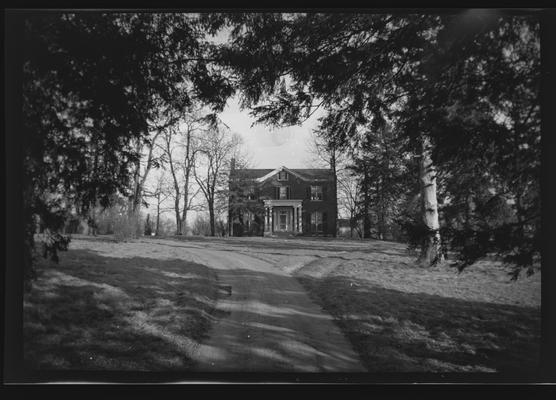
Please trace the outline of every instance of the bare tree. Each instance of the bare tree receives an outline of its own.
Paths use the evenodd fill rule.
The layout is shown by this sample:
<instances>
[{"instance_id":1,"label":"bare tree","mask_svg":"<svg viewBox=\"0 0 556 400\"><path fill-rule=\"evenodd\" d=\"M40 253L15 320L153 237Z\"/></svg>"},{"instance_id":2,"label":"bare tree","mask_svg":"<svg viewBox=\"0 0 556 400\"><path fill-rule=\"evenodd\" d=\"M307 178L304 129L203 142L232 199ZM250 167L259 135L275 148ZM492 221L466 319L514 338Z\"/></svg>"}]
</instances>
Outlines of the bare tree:
<instances>
[{"instance_id":1,"label":"bare tree","mask_svg":"<svg viewBox=\"0 0 556 400\"><path fill-rule=\"evenodd\" d=\"M158 177L155 182L155 186L151 191L147 188L144 189L144 193L145 197L154 199L156 206L156 212L155 233L156 237L160 235L160 218L162 213L165 210L162 206L166 200L170 197L172 193L172 189L169 185L169 183L166 175L163 171Z\"/></svg>"},{"instance_id":2,"label":"bare tree","mask_svg":"<svg viewBox=\"0 0 556 400\"><path fill-rule=\"evenodd\" d=\"M162 147L165 155L165 162L167 165L172 179L174 190L173 196L174 200L174 211L176 223L176 235L185 235L187 228L187 219L188 211L193 210L193 201L200 190L198 187L195 191L192 186L192 175L195 167L196 159L199 149L197 135L205 129L206 122L204 117L200 115L200 110L194 110L184 114L179 127L172 127L165 132L163 138L164 143Z\"/></svg>"},{"instance_id":3,"label":"bare tree","mask_svg":"<svg viewBox=\"0 0 556 400\"><path fill-rule=\"evenodd\" d=\"M174 115L160 115L158 120L149 122L150 135L147 140L136 139L135 143L136 151L142 156L135 162L132 173L133 178L132 181L132 193L129 199L129 206L128 210L130 214L136 213L143 203L144 188L149 174L152 168L160 166L161 158L161 154L156 152L157 147L157 142L164 132L178 122L178 118Z\"/></svg>"},{"instance_id":4,"label":"bare tree","mask_svg":"<svg viewBox=\"0 0 556 400\"><path fill-rule=\"evenodd\" d=\"M358 236L361 238L362 234L359 223L359 206L360 194L358 180L346 169L344 169L338 173L338 200L340 212L348 217L350 225L350 237L353 238L354 230L357 231Z\"/></svg>"},{"instance_id":5,"label":"bare tree","mask_svg":"<svg viewBox=\"0 0 556 400\"><path fill-rule=\"evenodd\" d=\"M224 124L220 123L207 131L199 148L199 165L194 166L194 171L195 179L199 186L205 198L209 214L209 220L211 232L211 236L216 236L216 215L219 209L225 209L225 193L227 188L228 178L228 172L232 158L236 155L241 144L241 137L236 134L231 134L228 127Z\"/></svg>"},{"instance_id":6,"label":"bare tree","mask_svg":"<svg viewBox=\"0 0 556 400\"><path fill-rule=\"evenodd\" d=\"M180 146L184 149L181 162L181 169L183 176L183 182L182 191L183 201L179 225L180 229L180 234L185 235L187 227L187 217L188 211L193 209L193 202L200 190L198 187L193 193L191 187L192 175L194 170L196 157L198 152L198 139L197 134L205 130L205 119L199 115L199 112L195 112L188 115L184 122L185 127L179 140Z\"/></svg>"}]
</instances>

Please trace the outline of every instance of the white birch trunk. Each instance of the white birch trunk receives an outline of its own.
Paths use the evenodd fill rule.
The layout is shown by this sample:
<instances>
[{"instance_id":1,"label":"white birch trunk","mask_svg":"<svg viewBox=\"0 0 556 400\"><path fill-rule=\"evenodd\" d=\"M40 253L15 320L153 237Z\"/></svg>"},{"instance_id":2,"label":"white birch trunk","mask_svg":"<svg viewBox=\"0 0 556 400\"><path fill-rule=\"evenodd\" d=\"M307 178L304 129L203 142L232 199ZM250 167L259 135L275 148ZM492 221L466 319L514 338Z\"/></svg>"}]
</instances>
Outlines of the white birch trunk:
<instances>
[{"instance_id":1,"label":"white birch trunk","mask_svg":"<svg viewBox=\"0 0 556 400\"><path fill-rule=\"evenodd\" d=\"M422 148L420 162L420 181L422 208L422 215L423 221L429 233L424 240L419 260L423 265L432 265L443 261L443 257L441 249L441 241L439 229L439 223L436 182L436 171L431 158L431 145L428 138L422 138Z\"/></svg>"}]
</instances>

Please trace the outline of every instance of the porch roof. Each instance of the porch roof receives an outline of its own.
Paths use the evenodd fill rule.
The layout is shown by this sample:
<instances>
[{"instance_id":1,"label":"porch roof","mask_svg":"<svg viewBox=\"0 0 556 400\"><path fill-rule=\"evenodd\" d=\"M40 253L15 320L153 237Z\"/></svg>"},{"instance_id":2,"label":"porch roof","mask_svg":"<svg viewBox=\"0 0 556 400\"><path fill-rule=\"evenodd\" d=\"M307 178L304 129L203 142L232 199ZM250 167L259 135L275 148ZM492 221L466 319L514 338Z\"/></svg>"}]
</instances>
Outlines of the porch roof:
<instances>
[{"instance_id":1,"label":"porch roof","mask_svg":"<svg viewBox=\"0 0 556 400\"><path fill-rule=\"evenodd\" d=\"M265 206L271 207L286 206L297 207L302 205L302 199L284 199L278 200L274 199L270 199L268 200L263 200Z\"/></svg>"}]
</instances>

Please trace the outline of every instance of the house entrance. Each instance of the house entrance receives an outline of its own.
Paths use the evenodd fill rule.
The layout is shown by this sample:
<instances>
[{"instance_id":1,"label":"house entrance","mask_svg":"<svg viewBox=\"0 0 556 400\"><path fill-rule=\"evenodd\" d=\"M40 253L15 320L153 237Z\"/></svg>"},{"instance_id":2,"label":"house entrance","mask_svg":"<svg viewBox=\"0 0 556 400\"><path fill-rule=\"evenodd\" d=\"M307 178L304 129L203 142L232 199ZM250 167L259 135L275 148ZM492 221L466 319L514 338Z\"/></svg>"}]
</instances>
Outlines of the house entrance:
<instances>
[{"instance_id":1,"label":"house entrance","mask_svg":"<svg viewBox=\"0 0 556 400\"><path fill-rule=\"evenodd\" d=\"M301 200L291 200L265 200L264 227L264 236L271 236L275 234L280 235L288 235L301 233L301 217L302 209Z\"/></svg>"},{"instance_id":2,"label":"house entrance","mask_svg":"<svg viewBox=\"0 0 556 400\"><path fill-rule=\"evenodd\" d=\"M291 227L291 210L287 209L280 209L276 211L276 216L275 231L280 232L288 232L292 230Z\"/></svg>"},{"instance_id":3,"label":"house entrance","mask_svg":"<svg viewBox=\"0 0 556 400\"><path fill-rule=\"evenodd\" d=\"M281 231L285 231L287 230L287 226L288 212L285 210L281 210L279 216L279 230Z\"/></svg>"}]
</instances>

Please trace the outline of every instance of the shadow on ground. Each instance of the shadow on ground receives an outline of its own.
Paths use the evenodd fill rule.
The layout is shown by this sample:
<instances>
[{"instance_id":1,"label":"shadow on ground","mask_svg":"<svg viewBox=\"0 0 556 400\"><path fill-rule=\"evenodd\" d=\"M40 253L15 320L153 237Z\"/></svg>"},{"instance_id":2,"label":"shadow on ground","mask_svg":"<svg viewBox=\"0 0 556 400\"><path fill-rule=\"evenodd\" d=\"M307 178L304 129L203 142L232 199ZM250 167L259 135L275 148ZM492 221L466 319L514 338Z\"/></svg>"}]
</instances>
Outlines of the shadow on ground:
<instances>
[{"instance_id":1,"label":"shadow on ground","mask_svg":"<svg viewBox=\"0 0 556 400\"><path fill-rule=\"evenodd\" d=\"M91 250L71 250L61 255L60 264L39 262L38 278L31 293L26 295L24 305L24 356L26 364L32 368L47 369L112 370L159 370L192 368L193 363L188 354L189 349L194 341L199 341L205 338L212 320L218 317L215 308L218 292L216 273L206 266L177 260L158 260L136 257L122 259L102 256Z\"/></svg>"},{"instance_id":2,"label":"shadow on ground","mask_svg":"<svg viewBox=\"0 0 556 400\"><path fill-rule=\"evenodd\" d=\"M24 304L24 348L27 365L40 369L158 371L197 371L200 365L211 365L215 371L307 371L350 371L358 357L370 372L498 372L531 371L537 367L539 354L540 317L538 309L460 300L438 296L387 289L365 280L355 281L342 276L298 277L302 285L284 274L262 273L255 268L224 271L177 259L108 257L91 250L71 250L61 256L60 264L43 263L39 268L39 279ZM356 352L355 356L346 352L345 340L313 328L332 324L330 314L320 312L318 305L332 315ZM199 345L202 350L200 359L192 357ZM211 339L218 320L218 340ZM315 303L305 301L307 291Z\"/></svg>"},{"instance_id":3,"label":"shadow on ground","mask_svg":"<svg viewBox=\"0 0 556 400\"><path fill-rule=\"evenodd\" d=\"M71 250L62 254L60 264L43 262L39 267L37 281L24 303L24 356L28 368L44 370L170 371L280 371L284 372L351 371L355 363L360 366L357 354L345 351L349 344L341 334L331 335L332 318L310 301L301 285L289 276L247 269L217 270L203 265L173 259L108 257L91 250ZM218 320L220 330L216 341L208 341L212 327ZM236 318L229 318L233 312Z\"/></svg>"},{"instance_id":4,"label":"shadow on ground","mask_svg":"<svg viewBox=\"0 0 556 400\"><path fill-rule=\"evenodd\" d=\"M226 300L221 301L221 308L231 313L231 317L223 319L215 328L214 334L206 344L203 363L199 370L210 371L257 372L365 372L364 368L360 362L359 358L333 321L331 316L310 300L302 286L294 279L284 274L263 273L247 269L236 269L222 272L220 277L232 285L232 295Z\"/></svg>"},{"instance_id":5,"label":"shadow on ground","mask_svg":"<svg viewBox=\"0 0 556 400\"><path fill-rule=\"evenodd\" d=\"M340 276L332 276L321 279L305 276L297 277L314 299L336 318L342 330L360 356L369 372L475 372L530 373L536 371L539 366L540 336L540 311L534 308L468 301L420 293L409 293L380 287L370 282L358 281Z\"/></svg>"}]
</instances>

